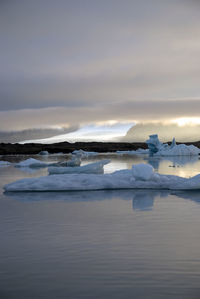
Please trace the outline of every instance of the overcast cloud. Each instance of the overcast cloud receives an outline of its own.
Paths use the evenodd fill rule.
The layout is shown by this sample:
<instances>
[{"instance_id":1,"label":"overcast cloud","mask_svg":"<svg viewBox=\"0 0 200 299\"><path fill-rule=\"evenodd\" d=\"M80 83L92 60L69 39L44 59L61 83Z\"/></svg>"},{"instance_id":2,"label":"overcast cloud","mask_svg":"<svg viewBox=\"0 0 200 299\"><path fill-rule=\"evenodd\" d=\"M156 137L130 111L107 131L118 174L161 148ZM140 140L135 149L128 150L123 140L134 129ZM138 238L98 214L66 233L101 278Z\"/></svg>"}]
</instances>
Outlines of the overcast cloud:
<instances>
[{"instance_id":1,"label":"overcast cloud","mask_svg":"<svg viewBox=\"0 0 200 299\"><path fill-rule=\"evenodd\" d=\"M59 125L70 126L76 124L111 120L137 120L168 119L185 116L194 116L199 117L200 100L200 65L199 61L200 45L200 6L198 1L170 0L142 0L138 1L130 0L83 0L34 1L28 0L0 1L0 111L0 122L1 130L7 130L44 127Z\"/></svg>"}]
</instances>

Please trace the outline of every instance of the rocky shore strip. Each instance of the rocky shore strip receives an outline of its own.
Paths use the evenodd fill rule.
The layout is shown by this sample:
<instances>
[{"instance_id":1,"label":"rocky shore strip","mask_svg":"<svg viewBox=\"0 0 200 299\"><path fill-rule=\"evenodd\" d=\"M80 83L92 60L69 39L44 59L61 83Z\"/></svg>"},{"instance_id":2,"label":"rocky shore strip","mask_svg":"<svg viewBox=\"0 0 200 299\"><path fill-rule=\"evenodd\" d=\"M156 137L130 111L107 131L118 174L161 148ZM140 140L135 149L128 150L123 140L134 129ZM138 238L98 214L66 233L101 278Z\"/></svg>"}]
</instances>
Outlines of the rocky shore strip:
<instances>
[{"instance_id":1,"label":"rocky shore strip","mask_svg":"<svg viewBox=\"0 0 200 299\"><path fill-rule=\"evenodd\" d=\"M104 152L112 152L119 151L136 150L140 148L146 149L147 147L145 143L141 143L107 142L78 142L74 143L62 142L63 143L47 144L42 144L32 143L22 144L14 143L16 144L6 143L0 143L0 155L26 154L37 154L42 151L47 151L51 154L56 153L70 153L75 150L79 150L81 149L85 151Z\"/></svg>"},{"instance_id":2,"label":"rocky shore strip","mask_svg":"<svg viewBox=\"0 0 200 299\"><path fill-rule=\"evenodd\" d=\"M6 143L0 143L0 155L4 155L27 154L37 154L42 151L47 151L51 154L56 153L70 153L76 150L80 150L98 152L102 153L120 151L136 150L140 148L144 149L148 148L147 147L146 143L136 142L131 143L127 142L75 142L77 143L61 142L63 143L47 144L42 144L32 143L22 144L14 143L16 144ZM188 142L184 144L189 145L192 144L200 149L200 141L195 142Z\"/></svg>"}]
</instances>

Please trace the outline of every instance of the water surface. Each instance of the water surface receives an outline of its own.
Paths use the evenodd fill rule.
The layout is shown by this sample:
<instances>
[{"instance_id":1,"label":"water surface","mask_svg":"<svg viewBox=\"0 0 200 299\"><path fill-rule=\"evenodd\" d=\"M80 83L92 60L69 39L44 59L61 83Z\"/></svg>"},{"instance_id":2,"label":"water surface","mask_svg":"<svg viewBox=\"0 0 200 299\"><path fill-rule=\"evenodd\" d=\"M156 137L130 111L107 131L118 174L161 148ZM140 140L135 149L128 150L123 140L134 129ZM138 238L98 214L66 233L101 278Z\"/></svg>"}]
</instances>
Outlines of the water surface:
<instances>
[{"instance_id":1,"label":"water surface","mask_svg":"<svg viewBox=\"0 0 200 299\"><path fill-rule=\"evenodd\" d=\"M20 192L3 194L2 185L20 178L47 175L47 169L40 169L36 171L22 170L10 166L0 168L0 236L1 240L0 253L0 298L30 299L45 298L95 298L100 299L115 298L119 299L140 298L200 298L200 192L137 190L121 190L78 192ZM151 163L159 173L175 174L187 177L200 173L200 165L198 157L177 159L154 159L140 156L128 157L111 157L112 163L106 166L107 173L117 169L130 168L133 163ZM48 161L64 161L68 156L49 156L39 158ZM0 158L15 162L26 158L21 156ZM88 162L100 160L96 158Z\"/></svg>"}]
</instances>

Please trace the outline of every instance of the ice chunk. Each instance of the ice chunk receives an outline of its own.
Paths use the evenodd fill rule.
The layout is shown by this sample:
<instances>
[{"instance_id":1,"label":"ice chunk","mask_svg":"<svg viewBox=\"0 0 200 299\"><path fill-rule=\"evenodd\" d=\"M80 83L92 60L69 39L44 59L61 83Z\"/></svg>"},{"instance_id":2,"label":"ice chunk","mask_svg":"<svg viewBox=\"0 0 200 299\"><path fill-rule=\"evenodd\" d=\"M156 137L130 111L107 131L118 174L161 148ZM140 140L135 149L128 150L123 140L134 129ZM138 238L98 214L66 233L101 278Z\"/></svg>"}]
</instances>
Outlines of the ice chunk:
<instances>
[{"instance_id":1,"label":"ice chunk","mask_svg":"<svg viewBox=\"0 0 200 299\"><path fill-rule=\"evenodd\" d=\"M72 159L66 162L66 166L71 167L75 167L80 166L81 162L81 156L79 155L75 155L71 158Z\"/></svg>"},{"instance_id":2,"label":"ice chunk","mask_svg":"<svg viewBox=\"0 0 200 299\"><path fill-rule=\"evenodd\" d=\"M122 171L117 171L111 174L65 174L46 176L35 178L28 178L24 179L5 185L4 188L7 191L68 191L95 190L120 189L158 189L181 190L200 190L200 174L194 177L190 178L185 178L172 175L161 175L157 173L153 175L147 180L142 180L134 178L132 170L120 170ZM141 169L142 170L138 169L138 173L143 172L144 168L140 164ZM150 168L147 172L150 174Z\"/></svg>"},{"instance_id":3,"label":"ice chunk","mask_svg":"<svg viewBox=\"0 0 200 299\"><path fill-rule=\"evenodd\" d=\"M148 146L150 155L159 156L186 156L197 155L200 153L200 149L192 145L186 146L188 145L182 144L176 145L176 142L174 137L170 146L168 144L164 144L158 140L158 134L150 135L148 140L146 142Z\"/></svg>"},{"instance_id":4,"label":"ice chunk","mask_svg":"<svg viewBox=\"0 0 200 299\"><path fill-rule=\"evenodd\" d=\"M87 158L91 156L96 156L100 153L96 152L91 152L85 151L81 149L79 150L74 150L72 153L72 154L77 155L82 157Z\"/></svg>"},{"instance_id":5,"label":"ice chunk","mask_svg":"<svg viewBox=\"0 0 200 299\"><path fill-rule=\"evenodd\" d=\"M49 152L47 151L41 151L40 150L39 155L49 155Z\"/></svg>"},{"instance_id":6,"label":"ice chunk","mask_svg":"<svg viewBox=\"0 0 200 299\"><path fill-rule=\"evenodd\" d=\"M155 155L158 156L189 156L198 155L200 153L200 149L192 145L186 146L188 145L182 144L178 144L180 145L175 145L166 149L162 149L158 151Z\"/></svg>"},{"instance_id":7,"label":"ice chunk","mask_svg":"<svg viewBox=\"0 0 200 299\"><path fill-rule=\"evenodd\" d=\"M104 160L97 162L82 166L76 167L49 167L48 170L50 175L55 174L62 174L79 173L85 173L92 174L90 173L97 174L102 174L104 171L104 165L108 164L111 161L109 160Z\"/></svg>"},{"instance_id":8,"label":"ice chunk","mask_svg":"<svg viewBox=\"0 0 200 299\"><path fill-rule=\"evenodd\" d=\"M176 145L176 141L174 137L170 146L171 149L175 147Z\"/></svg>"},{"instance_id":9,"label":"ice chunk","mask_svg":"<svg viewBox=\"0 0 200 299\"><path fill-rule=\"evenodd\" d=\"M33 158L29 158L29 159L22 161L16 164L15 167L33 167L37 168L42 167L47 167L51 165L53 163L49 163L43 162L39 160Z\"/></svg>"},{"instance_id":10,"label":"ice chunk","mask_svg":"<svg viewBox=\"0 0 200 299\"><path fill-rule=\"evenodd\" d=\"M146 142L148 146L150 154L153 154L159 151L159 149L164 145L159 141L158 136L157 134L152 134L154 135L150 135L148 140Z\"/></svg>"},{"instance_id":11,"label":"ice chunk","mask_svg":"<svg viewBox=\"0 0 200 299\"><path fill-rule=\"evenodd\" d=\"M135 179L138 180L142 180L146 181L151 179L152 178L154 174L154 170L152 166L148 164L146 164L140 163L142 164L137 164L132 166L132 173Z\"/></svg>"}]
</instances>

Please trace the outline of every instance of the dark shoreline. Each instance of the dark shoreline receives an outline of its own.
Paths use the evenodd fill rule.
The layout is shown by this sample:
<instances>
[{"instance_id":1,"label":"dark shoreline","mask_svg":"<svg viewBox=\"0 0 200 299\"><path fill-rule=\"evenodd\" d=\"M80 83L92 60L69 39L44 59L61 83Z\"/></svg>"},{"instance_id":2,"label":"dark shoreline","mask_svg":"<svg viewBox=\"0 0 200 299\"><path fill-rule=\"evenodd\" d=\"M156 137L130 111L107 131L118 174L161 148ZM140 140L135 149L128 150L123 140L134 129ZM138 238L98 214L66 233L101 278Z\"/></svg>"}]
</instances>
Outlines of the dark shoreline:
<instances>
[{"instance_id":1,"label":"dark shoreline","mask_svg":"<svg viewBox=\"0 0 200 299\"><path fill-rule=\"evenodd\" d=\"M146 143L138 142L129 143L127 142L78 142L74 143L62 142L63 143L47 144L39 144L35 143L23 144L14 143L16 144L4 143L0 143L0 155L26 154L37 154L41 151L47 151L52 154L61 152L64 153L70 153L76 150L93 151L102 153L119 151L136 150L139 148L146 149L147 147ZM195 142L187 142L184 144L190 145L194 145L200 148L200 141Z\"/></svg>"}]
</instances>

